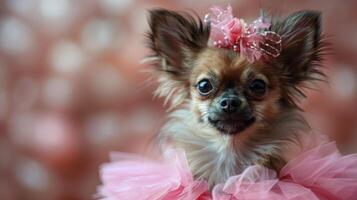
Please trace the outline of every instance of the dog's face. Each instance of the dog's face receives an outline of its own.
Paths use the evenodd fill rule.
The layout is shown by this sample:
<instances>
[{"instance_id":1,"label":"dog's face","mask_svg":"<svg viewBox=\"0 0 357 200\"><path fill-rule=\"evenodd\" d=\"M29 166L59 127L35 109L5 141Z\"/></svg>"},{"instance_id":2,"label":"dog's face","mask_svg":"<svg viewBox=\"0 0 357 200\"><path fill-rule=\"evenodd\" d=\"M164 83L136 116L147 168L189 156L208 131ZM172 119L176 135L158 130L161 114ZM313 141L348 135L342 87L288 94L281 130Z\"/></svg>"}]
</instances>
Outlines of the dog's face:
<instances>
[{"instance_id":1,"label":"dog's face","mask_svg":"<svg viewBox=\"0 0 357 200\"><path fill-rule=\"evenodd\" d=\"M156 94L172 101L173 108L186 101L191 102L191 108L199 123L209 124L221 133L233 135L238 134L244 130L254 126L269 126L269 120L273 119L287 106L296 106L296 97L304 94L298 88L306 81L314 79L316 75L323 74L317 69L323 45L321 41L319 13L310 11L299 12L292 15L283 21L274 23L271 29L281 35L283 48L280 56L269 60L263 59L250 63L235 52L225 49L207 46L210 32L210 26L188 15L165 10L152 10L150 17L150 24L151 30L149 34L150 46L154 53L153 57L157 59L156 65L160 83Z\"/></svg>"},{"instance_id":2,"label":"dog's face","mask_svg":"<svg viewBox=\"0 0 357 200\"><path fill-rule=\"evenodd\" d=\"M279 112L279 100L281 96L279 77L274 72L273 67L263 63L250 63L243 59L238 54L228 50L213 48L208 48L199 53L194 63L195 66L190 75L190 81L192 108L194 113L202 123L208 123L222 133L227 134L236 134L255 124L258 125L264 125L267 120L274 118L274 115Z\"/></svg>"}]
</instances>

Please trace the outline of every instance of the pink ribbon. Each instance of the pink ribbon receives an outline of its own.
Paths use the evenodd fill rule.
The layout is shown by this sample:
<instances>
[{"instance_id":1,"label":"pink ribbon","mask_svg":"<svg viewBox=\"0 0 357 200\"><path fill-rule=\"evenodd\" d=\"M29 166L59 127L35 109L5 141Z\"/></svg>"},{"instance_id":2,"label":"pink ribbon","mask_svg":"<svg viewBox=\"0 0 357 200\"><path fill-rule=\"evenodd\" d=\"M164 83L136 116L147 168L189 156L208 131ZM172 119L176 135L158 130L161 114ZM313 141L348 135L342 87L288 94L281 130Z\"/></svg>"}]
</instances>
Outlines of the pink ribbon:
<instances>
[{"instance_id":1,"label":"pink ribbon","mask_svg":"<svg viewBox=\"0 0 357 200\"><path fill-rule=\"evenodd\" d=\"M264 55L268 55L274 57L279 57L281 50L281 36L272 31L268 31L271 25L263 16L261 16L249 25L242 19L234 17L232 13L232 8L229 4L225 10L218 6L212 6L210 9L211 13L206 15L204 21L211 24L211 32L210 39L215 47L230 49L241 54L240 55L245 58L250 62L260 59Z\"/></svg>"}]
</instances>

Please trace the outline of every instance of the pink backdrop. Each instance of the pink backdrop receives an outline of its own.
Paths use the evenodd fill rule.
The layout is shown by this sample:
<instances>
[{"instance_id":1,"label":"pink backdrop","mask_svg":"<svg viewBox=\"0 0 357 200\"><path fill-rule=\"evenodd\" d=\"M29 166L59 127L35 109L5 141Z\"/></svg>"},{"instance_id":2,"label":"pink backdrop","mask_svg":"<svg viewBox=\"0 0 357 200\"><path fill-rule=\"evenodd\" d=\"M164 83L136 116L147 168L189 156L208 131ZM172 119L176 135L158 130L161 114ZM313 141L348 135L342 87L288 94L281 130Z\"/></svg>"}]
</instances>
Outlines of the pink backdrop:
<instances>
[{"instance_id":1,"label":"pink backdrop","mask_svg":"<svg viewBox=\"0 0 357 200\"><path fill-rule=\"evenodd\" d=\"M161 100L153 100L151 94L157 83L144 81L149 77L143 71L149 67L138 63L148 52L144 44L144 34L148 27L146 21L147 9L161 7L182 10L193 10L203 16L212 3L224 5L230 1L211 1L203 0L191 1L97 0L1 0L0 5L0 200L25 200L29 199L50 200L80 200L91 199L98 184L98 165L108 160L108 152L115 150L135 152L144 152L146 146L159 130L165 119ZM250 20L257 16L260 8L264 8L275 14L284 16L288 13L302 9L315 9L323 11L323 27L334 49L334 54L326 58L326 72L329 76L330 85L322 84L319 92L308 92L309 99L303 103L309 121L316 130L323 132L335 139L344 153L357 152L357 38L356 13L357 1L320 0L310 1L305 0L293 1L236 0L230 2L234 9L236 15Z\"/></svg>"}]
</instances>

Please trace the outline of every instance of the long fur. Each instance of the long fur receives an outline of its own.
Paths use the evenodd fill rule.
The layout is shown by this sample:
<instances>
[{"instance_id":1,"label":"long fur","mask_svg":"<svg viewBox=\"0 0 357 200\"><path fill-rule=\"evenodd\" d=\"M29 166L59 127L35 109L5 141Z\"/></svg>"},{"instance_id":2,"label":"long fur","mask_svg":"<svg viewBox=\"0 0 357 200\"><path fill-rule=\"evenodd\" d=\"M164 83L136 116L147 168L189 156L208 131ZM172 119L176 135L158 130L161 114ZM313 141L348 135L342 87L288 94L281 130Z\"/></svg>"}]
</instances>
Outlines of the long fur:
<instances>
[{"instance_id":1,"label":"long fur","mask_svg":"<svg viewBox=\"0 0 357 200\"><path fill-rule=\"evenodd\" d=\"M326 41L326 37L322 35L321 27L321 17L319 11L300 11L290 15L286 20L273 22L272 31L274 31L282 36L283 48L280 56L276 62L280 63L278 67L282 69L281 76L282 81L286 84L284 100L291 105L297 106L297 102L302 98L306 97L302 89L306 88L310 88L313 83L326 80L326 76L321 69L324 56L330 52L328 41Z\"/></svg>"}]
</instances>

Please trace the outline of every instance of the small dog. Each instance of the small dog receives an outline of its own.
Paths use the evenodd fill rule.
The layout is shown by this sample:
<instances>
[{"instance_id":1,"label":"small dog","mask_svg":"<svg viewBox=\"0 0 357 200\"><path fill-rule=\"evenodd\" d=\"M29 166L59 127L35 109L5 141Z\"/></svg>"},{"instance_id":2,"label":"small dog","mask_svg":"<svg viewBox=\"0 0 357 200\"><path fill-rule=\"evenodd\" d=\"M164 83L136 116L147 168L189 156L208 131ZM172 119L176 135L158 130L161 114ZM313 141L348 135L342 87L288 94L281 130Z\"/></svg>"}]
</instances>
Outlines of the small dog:
<instances>
[{"instance_id":1,"label":"small dog","mask_svg":"<svg viewBox=\"0 0 357 200\"><path fill-rule=\"evenodd\" d=\"M225 48L218 48L209 44L211 29L210 23L206 23L187 13L180 13L163 9L150 10L149 24L151 29L148 35L149 45L153 53L148 59L154 61L155 71L159 81L159 86L155 93L158 97L164 97L166 101L171 103L171 115L158 138L161 143L184 149L191 169L195 178L207 180L211 186L223 182L231 176L238 174L251 165L259 164L278 171L287 162L285 154L289 149L299 145L300 138L309 132L309 126L301 115L302 111L297 104L300 98L305 96L301 88L314 81L323 79L324 75L321 69L321 60L326 46L321 33L320 13L315 11L300 11L289 16L284 20L275 20L268 29L281 37L281 48L278 56L273 57L257 59L250 62L238 52Z\"/></svg>"}]
</instances>

